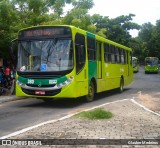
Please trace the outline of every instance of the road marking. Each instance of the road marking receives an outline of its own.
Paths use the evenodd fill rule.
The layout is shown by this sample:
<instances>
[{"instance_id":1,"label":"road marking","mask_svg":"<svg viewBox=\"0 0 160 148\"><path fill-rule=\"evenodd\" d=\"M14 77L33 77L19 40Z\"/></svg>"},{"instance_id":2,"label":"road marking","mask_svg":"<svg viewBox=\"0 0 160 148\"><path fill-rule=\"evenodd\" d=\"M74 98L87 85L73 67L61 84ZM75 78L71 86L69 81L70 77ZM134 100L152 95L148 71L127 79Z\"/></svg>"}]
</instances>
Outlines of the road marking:
<instances>
[{"instance_id":1,"label":"road marking","mask_svg":"<svg viewBox=\"0 0 160 148\"><path fill-rule=\"evenodd\" d=\"M155 112L144 106L140 104L136 101L133 99L131 99L132 102L141 107L145 110L150 112L156 115L160 116L160 114Z\"/></svg>"},{"instance_id":2,"label":"road marking","mask_svg":"<svg viewBox=\"0 0 160 148\"><path fill-rule=\"evenodd\" d=\"M6 139L11 137L14 136L18 135L33 129L47 124L52 123L66 119L71 117L81 112L83 112L81 111L79 111L78 112L70 114L59 119L46 121L47 122L43 122L39 124L26 128L23 129L12 133L5 136L0 137L0 139ZM131 99L122 99L124 100L119 100L107 103L105 103L101 105L97 106L84 110L83 111L89 111L90 110L98 108L106 105L120 102L129 100Z\"/></svg>"},{"instance_id":3,"label":"road marking","mask_svg":"<svg viewBox=\"0 0 160 148\"><path fill-rule=\"evenodd\" d=\"M120 102L129 100L131 99L122 99L124 100L119 100L107 103L102 104L98 106L93 107L85 110L83 111L87 111L98 108L106 105ZM77 113L76 112L76 114L77 114Z\"/></svg>"},{"instance_id":4,"label":"road marking","mask_svg":"<svg viewBox=\"0 0 160 148\"><path fill-rule=\"evenodd\" d=\"M38 124L37 125L26 128L23 129L19 131L9 134L5 136L0 137L0 139L5 139L10 137L15 136L17 135L25 132L35 128L49 123L53 123L57 120L52 120L48 121Z\"/></svg>"},{"instance_id":5,"label":"road marking","mask_svg":"<svg viewBox=\"0 0 160 148\"><path fill-rule=\"evenodd\" d=\"M82 112L82 111L78 111L78 112L73 113L63 117L59 119L46 121L47 122L43 122L39 124L26 128L23 129L16 132L14 132L5 136L0 137L0 139L6 139L10 137L18 135L33 129L47 124L52 123L66 119L71 117L81 112ZM160 114L157 113L150 110L144 106L140 104L133 99L122 99L124 100L119 100L107 103L105 103L101 105L97 106L84 110L83 111L86 111L92 110L97 108L102 107L106 105L120 102L129 100L135 104L141 107L147 111L148 111L156 115L160 116Z\"/></svg>"}]
</instances>

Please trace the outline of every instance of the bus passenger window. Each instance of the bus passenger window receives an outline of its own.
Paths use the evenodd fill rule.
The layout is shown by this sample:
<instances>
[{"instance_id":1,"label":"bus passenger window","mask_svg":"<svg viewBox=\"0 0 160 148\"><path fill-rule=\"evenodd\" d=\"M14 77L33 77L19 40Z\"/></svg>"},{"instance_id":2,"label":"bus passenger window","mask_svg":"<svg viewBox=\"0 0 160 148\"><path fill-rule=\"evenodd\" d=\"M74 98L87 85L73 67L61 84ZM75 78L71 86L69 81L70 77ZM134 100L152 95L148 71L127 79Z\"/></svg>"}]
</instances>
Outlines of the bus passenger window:
<instances>
[{"instance_id":1,"label":"bus passenger window","mask_svg":"<svg viewBox=\"0 0 160 148\"><path fill-rule=\"evenodd\" d=\"M95 39L92 38L87 36L87 46L88 56L88 60L91 61L95 61L96 59L96 51L95 47L96 49L95 44Z\"/></svg>"},{"instance_id":2,"label":"bus passenger window","mask_svg":"<svg viewBox=\"0 0 160 148\"><path fill-rule=\"evenodd\" d=\"M84 35L77 33L75 37L75 44L76 58L76 72L77 74L81 71L85 64L86 57L85 46L85 39Z\"/></svg>"},{"instance_id":3,"label":"bus passenger window","mask_svg":"<svg viewBox=\"0 0 160 148\"><path fill-rule=\"evenodd\" d=\"M110 45L111 51L111 62L114 63L115 63L115 47L112 45Z\"/></svg>"},{"instance_id":4,"label":"bus passenger window","mask_svg":"<svg viewBox=\"0 0 160 148\"><path fill-rule=\"evenodd\" d=\"M110 48L109 44L104 43L104 59L106 63L110 63L111 61L111 57Z\"/></svg>"},{"instance_id":5,"label":"bus passenger window","mask_svg":"<svg viewBox=\"0 0 160 148\"><path fill-rule=\"evenodd\" d=\"M124 51L125 50L121 49L121 63L124 64Z\"/></svg>"},{"instance_id":6,"label":"bus passenger window","mask_svg":"<svg viewBox=\"0 0 160 148\"><path fill-rule=\"evenodd\" d=\"M116 62L119 63L120 63L119 50L117 46L115 49L116 58Z\"/></svg>"}]
</instances>

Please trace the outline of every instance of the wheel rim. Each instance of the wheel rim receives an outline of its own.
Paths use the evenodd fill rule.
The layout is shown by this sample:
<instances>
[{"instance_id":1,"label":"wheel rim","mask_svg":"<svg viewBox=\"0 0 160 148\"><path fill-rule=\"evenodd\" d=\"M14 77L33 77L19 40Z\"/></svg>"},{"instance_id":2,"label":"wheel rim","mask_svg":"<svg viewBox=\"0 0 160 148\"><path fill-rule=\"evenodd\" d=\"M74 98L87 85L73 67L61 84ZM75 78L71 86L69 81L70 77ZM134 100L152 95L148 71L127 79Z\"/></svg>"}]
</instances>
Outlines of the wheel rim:
<instances>
[{"instance_id":1,"label":"wheel rim","mask_svg":"<svg viewBox=\"0 0 160 148\"><path fill-rule=\"evenodd\" d=\"M120 85L120 91L123 92L123 80L121 78Z\"/></svg>"},{"instance_id":2,"label":"wheel rim","mask_svg":"<svg viewBox=\"0 0 160 148\"><path fill-rule=\"evenodd\" d=\"M89 87L89 91L87 97L87 101L93 101L94 95L94 87L92 83L91 83Z\"/></svg>"},{"instance_id":3,"label":"wheel rim","mask_svg":"<svg viewBox=\"0 0 160 148\"><path fill-rule=\"evenodd\" d=\"M93 96L93 92L94 92L92 87L90 85L89 92L89 96L92 97Z\"/></svg>"},{"instance_id":4,"label":"wheel rim","mask_svg":"<svg viewBox=\"0 0 160 148\"><path fill-rule=\"evenodd\" d=\"M123 90L123 88L122 83L120 87L121 93Z\"/></svg>"}]
</instances>

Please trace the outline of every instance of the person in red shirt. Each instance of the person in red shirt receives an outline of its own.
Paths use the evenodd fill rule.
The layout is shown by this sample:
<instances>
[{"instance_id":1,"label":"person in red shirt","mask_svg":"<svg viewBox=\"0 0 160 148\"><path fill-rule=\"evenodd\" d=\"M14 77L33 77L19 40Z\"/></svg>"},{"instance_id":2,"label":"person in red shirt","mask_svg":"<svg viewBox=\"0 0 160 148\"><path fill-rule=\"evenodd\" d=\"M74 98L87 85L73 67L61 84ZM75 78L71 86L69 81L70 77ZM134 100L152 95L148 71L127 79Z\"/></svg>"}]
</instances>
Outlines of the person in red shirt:
<instances>
[{"instance_id":1,"label":"person in red shirt","mask_svg":"<svg viewBox=\"0 0 160 148\"><path fill-rule=\"evenodd\" d=\"M10 68L6 67L5 71L5 75L8 76L9 76L11 72Z\"/></svg>"},{"instance_id":2,"label":"person in red shirt","mask_svg":"<svg viewBox=\"0 0 160 148\"><path fill-rule=\"evenodd\" d=\"M9 67L6 67L5 71L6 81L7 79L7 84L11 85L10 84L11 76L11 71Z\"/></svg>"}]
</instances>

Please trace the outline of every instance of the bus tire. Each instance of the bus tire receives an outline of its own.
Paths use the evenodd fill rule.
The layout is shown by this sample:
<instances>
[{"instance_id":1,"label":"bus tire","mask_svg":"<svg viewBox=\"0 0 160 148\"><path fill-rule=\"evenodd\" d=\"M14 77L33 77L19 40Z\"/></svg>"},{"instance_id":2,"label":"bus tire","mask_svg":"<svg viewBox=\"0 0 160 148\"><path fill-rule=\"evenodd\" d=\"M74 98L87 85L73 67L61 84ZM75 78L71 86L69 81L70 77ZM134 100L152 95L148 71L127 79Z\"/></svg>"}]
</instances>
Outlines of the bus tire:
<instances>
[{"instance_id":1,"label":"bus tire","mask_svg":"<svg viewBox=\"0 0 160 148\"><path fill-rule=\"evenodd\" d=\"M89 102L93 101L94 100L95 90L94 84L91 80L88 90L88 95L86 95L86 101Z\"/></svg>"},{"instance_id":2,"label":"bus tire","mask_svg":"<svg viewBox=\"0 0 160 148\"><path fill-rule=\"evenodd\" d=\"M122 77L121 76L120 82L119 93L122 93L124 89L124 81Z\"/></svg>"}]
</instances>

